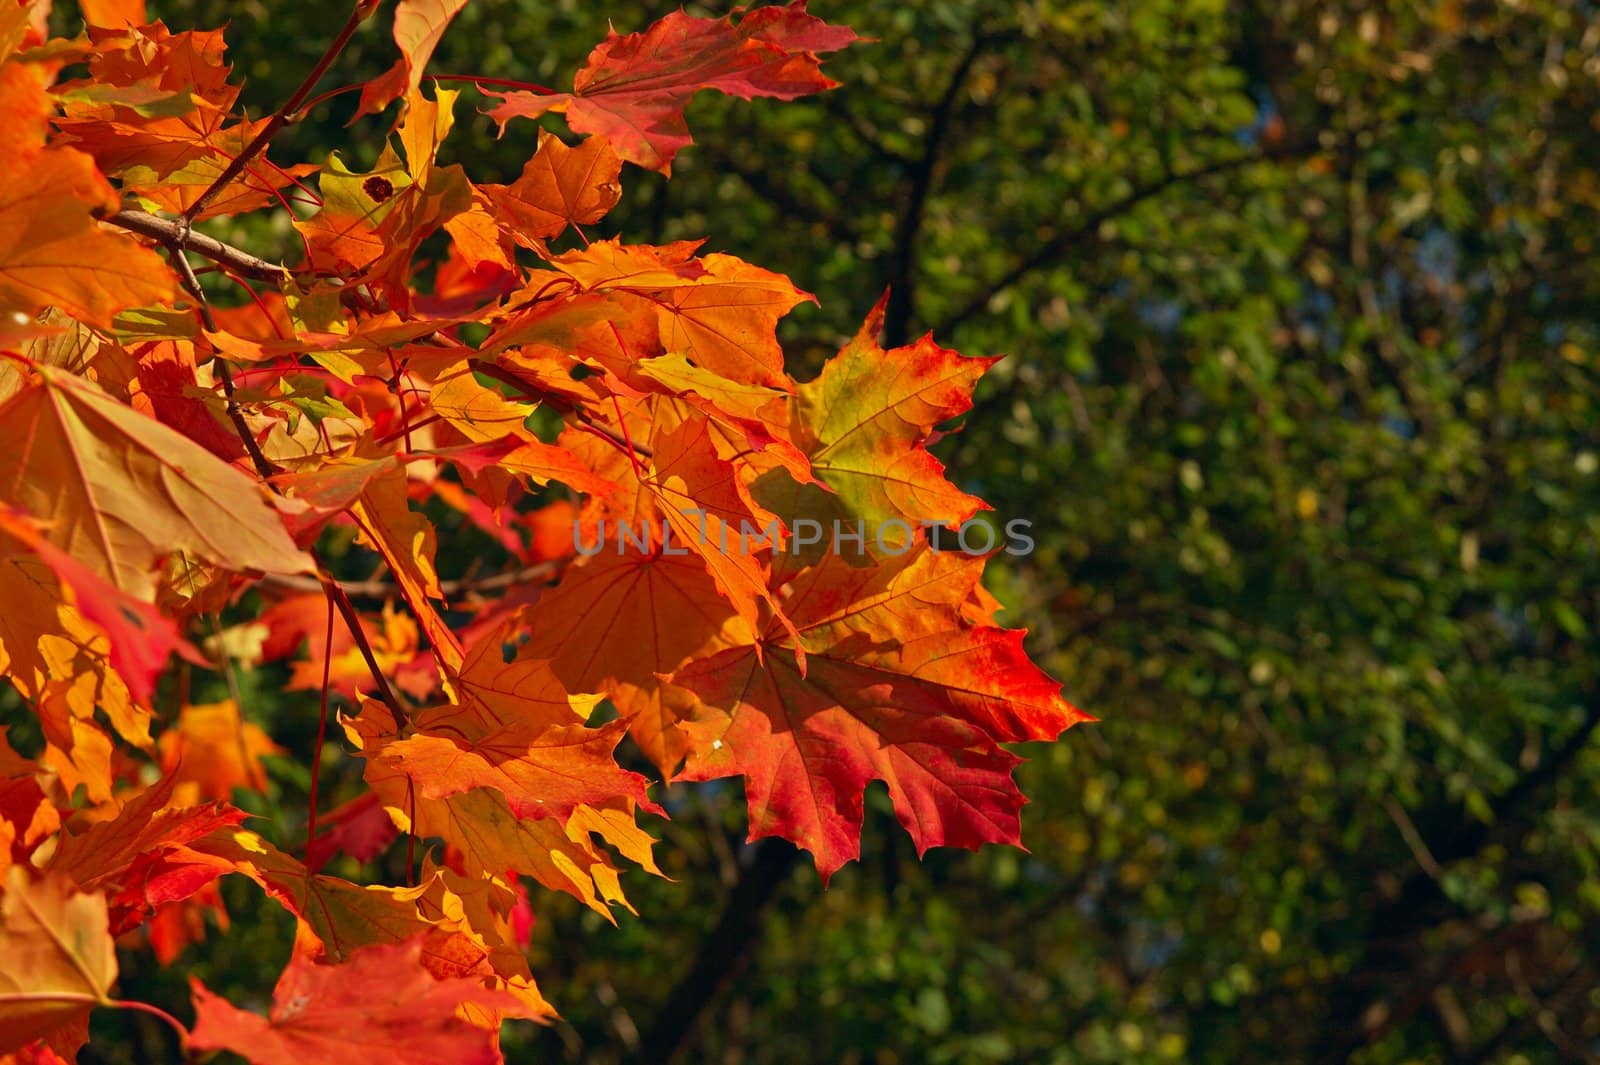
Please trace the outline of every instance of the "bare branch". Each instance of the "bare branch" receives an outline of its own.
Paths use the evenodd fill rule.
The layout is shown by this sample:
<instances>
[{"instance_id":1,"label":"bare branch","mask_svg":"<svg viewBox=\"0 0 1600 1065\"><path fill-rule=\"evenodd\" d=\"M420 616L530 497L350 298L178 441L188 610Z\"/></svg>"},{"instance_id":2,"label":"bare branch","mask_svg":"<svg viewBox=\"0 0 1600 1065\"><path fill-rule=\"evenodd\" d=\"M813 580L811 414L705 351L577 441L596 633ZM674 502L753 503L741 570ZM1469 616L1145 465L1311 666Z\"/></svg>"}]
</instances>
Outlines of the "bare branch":
<instances>
[{"instance_id":1,"label":"bare branch","mask_svg":"<svg viewBox=\"0 0 1600 1065\"><path fill-rule=\"evenodd\" d=\"M139 210L124 210L102 218L105 222L156 240L169 247L183 246L205 258L228 267L235 273L252 279L281 282L291 275L283 265L273 263L204 234L189 231L183 222L166 219Z\"/></svg>"}]
</instances>

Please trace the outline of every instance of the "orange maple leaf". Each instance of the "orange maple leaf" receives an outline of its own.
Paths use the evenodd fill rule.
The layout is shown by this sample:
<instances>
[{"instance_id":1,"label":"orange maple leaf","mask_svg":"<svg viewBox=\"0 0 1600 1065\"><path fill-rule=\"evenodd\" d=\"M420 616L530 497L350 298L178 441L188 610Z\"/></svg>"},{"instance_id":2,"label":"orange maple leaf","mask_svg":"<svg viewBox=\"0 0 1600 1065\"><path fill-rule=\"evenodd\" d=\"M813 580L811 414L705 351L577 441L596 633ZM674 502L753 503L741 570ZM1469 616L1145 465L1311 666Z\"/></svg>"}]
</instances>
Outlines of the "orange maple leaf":
<instances>
[{"instance_id":1,"label":"orange maple leaf","mask_svg":"<svg viewBox=\"0 0 1600 1065\"><path fill-rule=\"evenodd\" d=\"M240 1009L208 991L196 980L191 985L197 1019L188 1044L199 1049L229 1049L256 1065L303 1065L307 1062L340 1060L350 1050L352 1033L359 1032L364 1051L399 1065L432 1065L444 1061L466 1065L498 1065L501 1059L494 1032L459 1019L456 1011L465 1004L493 1011L513 1008L518 1004L510 994L486 989L475 978L437 978L422 965L424 939L420 935L397 945L377 945L358 950L342 965L317 964L301 954L293 956L274 989L274 1005L268 1019Z\"/></svg>"}]
</instances>

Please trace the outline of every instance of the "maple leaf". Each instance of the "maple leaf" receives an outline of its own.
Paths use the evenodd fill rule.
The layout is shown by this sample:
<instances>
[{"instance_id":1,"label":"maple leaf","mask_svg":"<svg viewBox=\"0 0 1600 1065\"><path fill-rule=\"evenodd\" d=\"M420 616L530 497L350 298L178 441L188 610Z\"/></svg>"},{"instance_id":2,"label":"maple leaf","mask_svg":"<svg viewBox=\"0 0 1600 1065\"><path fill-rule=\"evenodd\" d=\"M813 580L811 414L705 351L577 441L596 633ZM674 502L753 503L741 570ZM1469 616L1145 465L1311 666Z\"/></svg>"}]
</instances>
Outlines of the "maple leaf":
<instances>
[{"instance_id":1,"label":"maple leaf","mask_svg":"<svg viewBox=\"0 0 1600 1065\"><path fill-rule=\"evenodd\" d=\"M512 400L478 382L467 360L462 360L441 372L433 381L428 394L428 405L433 412L468 439L480 443L522 434L525 421L535 408L531 404Z\"/></svg>"},{"instance_id":2,"label":"maple leaf","mask_svg":"<svg viewBox=\"0 0 1600 1065\"><path fill-rule=\"evenodd\" d=\"M663 423L652 426L648 457L629 450L626 444L608 440L609 454L590 435L568 430L561 441L603 475L628 485L603 501L605 509L615 520L613 545L618 551L624 538L644 552L666 556L686 554L697 557L713 579L717 591L751 627L759 624L763 609L787 626L781 606L769 586L762 556L771 542L753 534L782 522L756 504L739 477L738 468L719 456L704 419L674 424ZM627 422L625 410L618 424L625 439Z\"/></svg>"},{"instance_id":3,"label":"maple leaf","mask_svg":"<svg viewBox=\"0 0 1600 1065\"><path fill-rule=\"evenodd\" d=\"M343 273L353 270L382 288L394 306L409 306L414 252L427 236L473 206L472 186L459 166L438 167L433 164L439 146L453 126L453 106L460 93L441 89L431 101L417 89L408 93L406 114L398 132L405 161L387 144L374 169L366 174L351 173L335 152L318 181L324 204L315 216L295 223L309 242L311 263L320 269Z\"/></svg>"},{"instance_id":4,"label":"maple leaf","mask_svg":"<svg viewBox=\"0 0 1600 1065\"><path fill-rule=\"evenodd\" d=\"M224 871L216 862L188 850L186 844L241 822L246 814L221 802L185 807L169 807L178 781L170 774L123 805L115 817L89 825L84 831L59 837L57 847L45 868L67 876L83 890L110 891L110 921L114 935L136 926L153 907L183 899L206 886Z\"/></svg>"},{"instance_id":5,"label":"maple leaf","mask_svg":"<svg viewBox=\"0 0 1600 1065\"><path fill-rule=\"evenodd\" d=\"M0 504L0 558L9 561L14 552L5 547L8 539L35 555L54 573L69 602L78 613L104 631L110 643L109 664L126 685L133 700L145 703L153 692L156 678L173 650L185 646L173 622L159 613L155 606L119 591L41 535L36 523L21 512ZM17 620L26 623L26 613ZM27 645L27 637L17 642Z\"/></svg>"},{"instance_id":6,"label":"maple leaf","mask_svg":"<svg viewBox=\"0 0 1600 1065\"><path fill-rule=\"evenodd\" d=\"M364 85L357 112L357 117L379 111L395 99L419 88L426 65L449 23L466 5L469 0L400 0L395 11L392 35L401 52L401 59L388 71Z\"/></svg>"},{"instance_id":7,"label":"maple leaf","mask_svg":"<svg viewBox=\"0 0 1600 1065\"><path fill-rule=\"evenodd\" d=\"M605 138L591 136L574 148L547 131L540 131L536 153L525 166L520 177L510 185L485 184L477 187L492 207L496 217L521 243L538 250L542 240L558 236L570 225L587 225L599 221L618 201L622 192L618 182L622 161Z\"/></svg>"},{"instance_id":8,"label":"maple leaf","mask_svg":"<svg viewBox=\"0 0 1600 1065\"><path fill-rule=\"evenodd\" d=\"M552 1013L533 983L522 952L505 950L512 932L509 922L483 905L486 883L464 880L446 870L430 871L415 888L363 887L337 877L310 873L305 866L251 832L236 829L220 831L193 843L191 851L213 857L226 872L237 872L257 882L273 900L302 920L311 941L332 961L346 960L363 947L398 944L424 933L423 965L438 977L472 974L492 988L513 995L516 1015L536 1017ZM509 908L509 891L501 900Z\"/></svg>"},{"instance_id":9,"label":"maple leaf","mask_svg":"<svg viewBox=\"0 0 1600 1065\"><path fill-rule=\"evenodd\" d=\"M690 362L682 353L670 352L631 364L623 373L629 385L661 396L652 405L653 417L666 424L706 419L719 455L749 473L745 479L752 483L761 475L780 466L799 484L817 483L807 456L795 445L788 390L727 379Z\"/></svg>"},{"instance_id":10,"label":"maple leaf","mask_svg":"<svg viewBox=\"0 0 1600 1065\"><path fill-rule=\"evenodd\" d=\"M130 383L129 396L130 405L185 435L225 461L232 463L244 457L245 450L236 432L226 421L226 405L223 398L208 388L201 387L195 359L194 345L186 341L158 341L138 346L136 375Z\"/></svg>"},{"instance_id":11,"label":"maple leaf","mask_svg":"<svg viewBox=\"0 0 1600 1065\"><path fill-rule=\"evenodd\" d=\"M683 726L695 739L681 780L744 775L753 839L779 834L812 851L824 879L859 854L863 791L870 780L886 781L899 818L922 853L935 844L974 848L985 842L1018 843L1018 812L1024 801L1010 774L1019 759L997 746L999 741L1047 740L1087 717L1060 697L1060 686L1030 662L1021 647L1022 632L968 623L961 612L982 561L924 547L866 570L835 555L801 573L788 587L783 606L799 632L807 669L799 669L795 645L775 625L759 640L694 661L671 678L699 698L702 713Z\"/></svg>"},{"instance_id":12,"label":"maple leaf","mask_svg":"<svg viewBox=\"0 0 1600 1065\"><path fill-rule=\"evenodd\" d=\"M139 26L144 24L147 20L144 0L79 0L86 20L90 25L114 28L125 26Z\"/></svg>"},{"instance_id":13,"label":"maple leaf","mask_svg":"<svg viewBox=\"0 0 1600 1065\"><path fill-rule=\"evenodd\" d=\"M675 153L692 141L682 112L695 94L707 88L745 99L764 97L790 100L836 86L821 73L817 53L836 51L858 39L849 28L831 26L805 13L806 0L796 0L786 6L764 7L745 13L741 20L697 18L673 11L641 33L611 35L592 51L584 68L574 77L574 92L544 95L522 92L502 94L503 102L489 113L503 126L514 117L536 118L550 111L563 112L573 131L604 136L624 159L669 175Z\"/></svg>"},{"instance_id":14,"label":"maple leaf","mask_svg":"<svg viewBox=\"0 0 1600 1065\"><path fill-rule=\"evenodd\" d=\"M366 699L360 715L345 722L346 733L367 759L365 778L402 829L443 840L460 850L468 868L481 874L498 875L509 869L534 878L549 888L571 894L614 923L608 904L619 904L631 910L622 891L617 870L605 853L593 844L590 837L595 833L648 872L660 875L650 852L653 841L636 826L631 808L625 801L614 801L602 807L576 806L562 824L558 818L530 819L516 817L500 790L483 786L436 800L417 793L409 776L383 751L399 732L391 715L382 704Z\"/></svg>"},{"instance_id":15,"label":"maple leaf","mask_svg":"<svg viewBox=\"0 0 1600 1065\"><path fill-rule=\"evenodd\" d=\"M886 351L878 344L887 297L880 300L854 339L793 397L794 441L829 492L776 472L754 485L756 498L772 509L792 518L809 517L830 529L836 520L854 529L858 522L893 550L907 547L912 533L921 523L960 524L988 504L948 483L940 461L926 450L938 425L970 410L973 384L999 358L972 358L938 346L927 336L907 346ZM882 553L876 544L867 550Z\"/></svg>"},{"instance_id":16,"label":"maple leaf","mask_svg":"<svg viewBox=\"0 0 1600 1065\"><path fill-rule=\"evenodd\" d=\"M371 480L350 510L367 543L381 554L399 582L407 603L434 647L434 655L446 670L458 668L464 653L458 638L429 600L443 600L434 564L436 533L430 521L409 507L404 467L393 464Z\"/></svg>"},{"instance_id":17,"label":"maple leaf","mask_svg":"<svg viewBox=\"0 0 1600 1065\"><path fill-rule=\"evenodd\" d=\"M5 142L0 151L0 310L32 313L45 306L55 306L96 325L109 326L115 313L123 308L170 300L175 290L174 277L162 258L124 233L103 230L94 219L95 210L115 211L120 199L87 155L70 148L46 147L44 121L51 109L37 71L28 65L8 61L0 67L0 116L4 116Z\"/></svg>"},{"instance_id":18,"label":"maple leaf","mask_svg":"<svg viewBox=\"0 0 1600 1065\"><path fill-rule=\"evenodd\" d=\"M103 172L120 180L122 189L167 210L186 211L220 178L271 120L230 122L240 87L228 83L231 68L223 61L226 48L221 31L192 31L173 34L160 22L115 30L92 28L88 78L59 86L53 91L64 112L56 121L65 141L91 154ZM315 168L304 163L282 168L263 160L250 164L193 218L197 220L286 202L284 190Z\"/></svg>"},{"instance_id":19,"label":"maple leaf","mask_svg":"<svg viewBox=\"0 0 1600 1065\"><path fill-rule=\"evenodd\" d=\"M551 265L575 279L584 290L613 294L623 307L657 319L661 347L692 359L694 363L726 378L792 390L793 384L783 370L783 355L774 333L777 321L799 303L815 298L795 287L788 279L725 254L693 258L694 242L658 247L599 240L584 248L553 257Z\"/></svg>"},{"instance_id":20,"label":"maple leaf","mask_svg":"<svg viewBox=\"0 0 1600 1065\"><path fill-rule=\"evenodd\" d=\"M0 451L11 457L0 477L0 499L14 501L46 525L46 537L123 592L146 599L154 596L156 563L172 552L184 551L220 566L277 573L313 574L312 562L296 548L253 480L171 429L116 402L80 378L41 368L36 382L0 406Z\"/></svg>"},{"instance_id":21,"label":"maple leaf","mask_svg":"<svg viewBox=\"0 0 1600 1065\"><path fill-rule=\"evenodd\" d=\"M356 459L325 463L322 468L308 474L279 477L279 484L309 509L312 521L346 511L356 524L368 546L380 554L394 574L408 606L433 644L434 653L444 668L457 669L463 653L459 640L431 602L443 598L435 566L436 533L432 524L410 508L405 464L400 458L365 461Z\"/></svg>"},{"instance_id":22,"label":"maple leaf","mask_svg":"<svg viewBox=\"0 0 1600 1065\"><path fill-rule=\"evenodd\" d=\"M325 830L309 843L305 864L315 873L338 853L347 854L359 862L368 862L380 854L398 837L398 831L374 792L367 792L318 818Z\"/></svg>"},{"instance_id":23,"label":"maple leaf","mask_svg":"<svg viewBox=\"0 0 1600 1065\"><path fill-rule=\"evenodd\" d=\"M306 923L313 937L330 959L347 959L354 950L373 944L396 943L427 930L430 924L416 913L415 896L406 889L364 887L327 874L311 874L304 865L254 833L242 828L222 829L187 845L195 855L210 856L222 873L238 873L257 883L273 900Z\"/></svg>"},{"instance_id":24,"label":"maple leaf","mask_svg":"<svg viewBox=\"0 0 1600 1065\"><path fill-rule=\"evenodd\" d=\"M238 1008L191 981L196 1021L188 1044L198 1049L229 1049L257 1065L302 1065L306 1062L339 1060L348 1054L353 1039L367 1052L397 1065L434 1065L442 1061L472 1065L494 1065L502 1060L493 1032L458 1018L457 1008L467 1003L492 1011L517 1006L513 996L484 988L476 979L437 978L422 966L423 936L395 945L376 945L356 951L341 965L318 964L299 954L292 957L274 989L274 1004L268 1019Z\"/></svg>"},{"instance_id":25,"label":"maple leaf","mask_svg":"<svg viewBox=\"0 0 1600 1065\"><path fill-rule=\"evenodd\" d=\"M532 485L543 486L555 480L577 491L604 496L617 488L614 482L593 472L581 458L563 446L546 444L519 428L518 433L474 444L436 449L426 453L449 461L466 474L476 478L488 474L500 474L505 482L514 479L503 476L509 474L526 478ZM474 486L477 495L502 503L507 500L508 493L485 479Z\"/></svg>"},{"instance_id":26,"label":"maple leaf","mask_svg":"<svg viewBox=\"0 0 1600 1065\"><path fill-rule=\"evenodd\" d=\"M42 771L30 760L24 759L13 750L5 735L5 728L0 725L0 876L15 864L28 862L35 848L58 831L61 824L60 814L47 794L51 784L51 775Z\"/></svg>"},{"instance_id":27,"label":"maple leaf","mask_svg":"<svg viewBox=\"0 0 1600 1065\"><path fill-rule=\"evenodd\" d=\"M69 880L58 875L36 880L28 869L14 865L6 875L4 893L0 895L0 955L6 962L0 969L0 1053L15 1050L35 1040L82 1023L94 1006L107 1003L117 969L112 940L108 930L104 895L75 892ZM79 1045L83 1040L74 1036L68 1041Z\"/></svg>"},{"instance_id":28,"label":"maple leaf","mask_svg":"<svg viewBox=\"0 0 1600 1065\"><path fill-rule=\"evenodd\" d=\"M145 922L145 934L159 965L170 966L189 945L205 941L208 916L214 920L222 932L230 927L229 915L216 884L210 883L196 891L192 896L158 905Z\"/></svg>"},{"instance_id":29,"label":"maple leaf","mask_svg":"<svg viewBox=\"0 0 1600 1065\"><path fill-rule=\"evenodd\" d=\"M626 728L621 721L591 729L580 721L600 698L569 695L544 661L522 654L505 662L503 648L519 626L514 619L510 627L497 630L474 644L455 680L460 702L417 713L407 734L368 754L394 766L416 783L419 795L439 800L481 787L492 787L503 795L510 810L519 818L553 817L565 822L580 805L600 805L621 796L658 814L663 812L646 798L644 778L618 767L611 754Z\"/></svg>"},{"instance_id":30,"label":"maple leaf","mask_svg":"<svg viewBox=\"0 0 1600 1065\"><path fill-rule=\"evenodd\" d=\"M669 673L695 656L748 637L749 626L718 593L714 579L696 555L639 550L630 542L615 536L582 564L568 568L559 584L539 600L527 648L530 654L546 659L569 690L613 692L619 684L648 684L658 673Z\"/></svg>"},{"instance_id":31,"label":"maple leaf","mask_svg":"<svg viewBox=\"0 0 1600 1065\"><path fill-rule=\"evenodd\" d=\"M604 691L616 704L634 740L663 772L670 774L687 751L687 736L675 727L681 713L661 706L663 700L678 702L684 716L689 712L675 695L662 691L656 677L674 671L692 659L750 641L751 627L718 592L714 578L696 554L641 550L620 537L565 571L559 584L542 596L532 622L525 653L544 659L569 691ZM570 549L573 534L571 518L560 531Z\"/></svg>"},{"instance_id":32,"label":"maple leaf","mask_svg":"<svg viewBox=\"0 0 1600 1065\"><path fill-rule=\"evenodd\" d=\"M103 710L119 734L131 744L149 746L149 710L134 699L118 671L110 665L111 641L105 631L64 600L59 581L35 551L0 557L0 669L36 710L47 745L43 761L60 773L62 785L70 791L82 783L94 802L111 799L111 740L95 722L96 710ZM108 598L114 621L123 611Z\"/></svg>"},{"instance_id":33,"label":"maple leaf","mask_svg":"<svg viewBox=\"0 0 1600 1065\"><path fill-rule=\"evenodd\" d=\"M264 791L268 780L260 759L264 756L281 756L288 753L255 724L243 719L236 703L230 699L215 703L183 706L175 726L162 734L158 744L164 769L178 785L183 798L228 799L235 788Z\"/></svg>"}]
</instances>

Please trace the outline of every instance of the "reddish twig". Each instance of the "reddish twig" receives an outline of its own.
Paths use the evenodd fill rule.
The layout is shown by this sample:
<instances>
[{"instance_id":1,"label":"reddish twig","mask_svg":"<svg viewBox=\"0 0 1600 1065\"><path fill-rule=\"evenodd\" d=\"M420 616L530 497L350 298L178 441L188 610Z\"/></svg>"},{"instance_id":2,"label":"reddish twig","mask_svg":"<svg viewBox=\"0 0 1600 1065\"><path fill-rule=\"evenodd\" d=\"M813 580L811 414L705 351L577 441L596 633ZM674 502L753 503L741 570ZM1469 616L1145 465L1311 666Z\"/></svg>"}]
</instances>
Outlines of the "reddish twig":
<instances>
[{"instance_id":1,"label":"reddish twig","mask_svg":"<svg viewBox=\"0 0 1600 1065\"><path fill-rule=\"evenodd\" d=\"M390 432L376 439L375 443L380 446L390 444L405 437L407 450L411 450L409 434L413 429L420 429L441 420L442 416L437 413L432 413L420 419L414 423L402 424L402 428Z\"/></svg>"},{"instance_id":2,"label":"reddish twig","mask_svg":"<svg viewBox=\"0 0 1600 1065\"><path fill-rule=\"evenodd\" d=\"M238 285L245 290L252 302L261 312L274 333L280 339L289 340L294 338L285 335L284 330L262 298L244 278L234 272L228 267L219 265L219 269Z\"/></svg>"},{"instance_id":3,"label":"reddish twig","mask_svg":"<svg viewBox=\"0 0 1600 1065\"><path fill-rule=\"evenodd\" d=\"M355 83L327 91L313 98L302 105L297 119L309 112L319 105L346 93L361 90L366 87L366 83Z\"/></svg>"},{"instance_id":4,"label":"reddish twig","mask_svg":"<svg viewBox=\"0 0 1600 1065\"><path fill-rule=\"evenodd\" d=\"M214 200L221 190L239 175L252 158L264 150L273 138L309 96L349 42L360 25L380 7L380 0L357 0L347 20L314 67L287 101L276 110L263 128L186 211L183 216L186 222L192 222L207 205Z\"/></svg>"},{"instance_id":5,"label":"reddish twig","mask_svg":"<svg viewBox=\"0 0 1600 1065\"><path fill-rule=\"evenodd\" d=\"M510 79L459 74L431 74L425 75L430 79L436 81L469 83L479 87L489 86L516 89L542 95L556 95L559 91L534 83Z\"/></svg>"},{"instance_id":6,"label":"reddish twig","mask_svg":"<svg viewBox=\"0 0 1600 1065\"><path fill-rule=\"evenodd\" d=\"M392 348L386 352L393 379L393 387L399 408L402 435L404 439L406 452L413 451L409 410L405 396L405 380L401 367L396 360Z\"/></svg>"},{"instance_id":7,"label":"reddish twig","mask_svg":"<svg viewBox=\"0 0 1600 1065\"><path fill-rule=\"evenodd\" d=\"M468 579L440 581L440 589L446 600L453 600L457 597L497 591L554 577L561 567L562 562L546 561L486 576ZM376 580L341 582L341 587L352 597L380 601L392 599L400 591L392 582ZM322 582L314 578L285 575L268 575L259 582L265 588L295 593L315 592L321 589Z\"/></svg>"},{"instance_id":8,"label":"reddish twig","mask_svg":"<svg viewBox=\"0 0 1600 1065\"><path fill-rule=\"evenodd\" d=\"M331 655L333 642L334 604L332 597L328 596L325 629L324 665L321 692L319 722L312 760L308 800L308 820L306 838L306 851L309 876L310 868L310 852L316 833L319 782L322 751L325 742L331 675Z\"/></svg>"},{"instance_id":9,"label":"reddish twig","mask_svg":"<svg viewBox=\"0 0 1600 1065\"><path fill-rule=\"evenodd\" d=\"M409 712L399 699L377 661L375 653L361 624L359 616L349 596L339 582L330 577L324 577L322 584L324 591L343 619L377 686L379 697L391 711L400 725L409 722L410 716Z\"/></svg>"},{"instance_id":10,"label":"reddish twig","mask_svg":"<svg viewBox=\"0 0 1600 1065\"><path fill-rule=\"evenodd\" d=\"M170 1013L152 1004L134 1000L119 1000L109 1000L103 1004L111 1008L131 1010L146 1013L158 1018L171 1027L178 1037L180 1045L187 1052L190 1035L189 1030Z\"/></svg>"},{"instance_id":11,"label":"reddish twig","mask_svg":"<svg viewBox=\"0 0 1600 1065\"><path fill-rule=\"evenodd\" d=\"M628 459L637 479L643 483L645 476L638 462L633 442L627 428L625 419L618 398L613 394L611 398L622 434Z\"/></svg>"}]
</instances>

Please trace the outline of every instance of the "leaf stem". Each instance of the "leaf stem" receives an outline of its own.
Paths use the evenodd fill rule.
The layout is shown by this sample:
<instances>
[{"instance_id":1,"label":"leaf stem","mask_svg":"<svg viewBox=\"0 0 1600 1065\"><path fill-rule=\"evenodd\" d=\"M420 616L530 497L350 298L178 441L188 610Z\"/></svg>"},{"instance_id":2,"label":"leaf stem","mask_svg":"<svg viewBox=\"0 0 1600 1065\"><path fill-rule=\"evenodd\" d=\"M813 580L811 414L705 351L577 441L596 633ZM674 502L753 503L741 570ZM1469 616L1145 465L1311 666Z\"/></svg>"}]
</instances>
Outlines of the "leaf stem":
<instances>
[{"instance_id":1,"label":"leaf stem","mask_svg":"<svg viewBox=\"0 0 1600 1065\"><path fill-rule=\"evenodd\" d=\"M308 101L301 106L302 115L323 103L349 92L363 89L366 83L354 83L324 92Z\"/></svg>"},{"instance_id":2,"label":"leaf stem","mask_svg":"<svg viewBox=\"0 0 1600 1065\"><path fill-rule=\"evenodd\" d=\"M180 1045L187 1051L190 1035L189 1030L171 1014L157 1006L143 1001L114 999L103 1003L106 1007L143 1012L159 1018L171 1027L179 1039Z\"/></svg>"},{"instance_id":3,"label":"leaf stem","mask_svg":"<svg viewBox=\"0 0 1600 1065\"><path fill-rule=\"evenodd\" d=\"M323 576L323 589L333 605L340 613L378 688L379 697L391 711L399 724L407 724L411 714L395 693L379 664L352 602L340 583L331 577Z\"/></svg>"},{"instance_id":4,"label":"leaf stem","mask_svg":"<svg viewBox=\"0 0 1600 1065\"><path fill-rule=\"evenodd\" d=\"M534 83L510 79L459 74L430 74L425 75L430 79L437 81L470 83L479 87L490 86L508 88L532 92L541 95L557 95L559 91Z\"/></svg>"},{"instance_id":5,"label":"leaf stem","mask_svg":"<svg viewBox=\"0 0 1600 1065\"><path fill-rule=\"evenodd\" d=\"M311 869L311 849L316 833L319 780L323 747L325 742L328 711L335 604L332 597L328 595L325 628L324 664L321 693L319 721L312 759L308 801L308 816L306 838L306 864L309 876Z\"/></svg>"}]
</instances>

